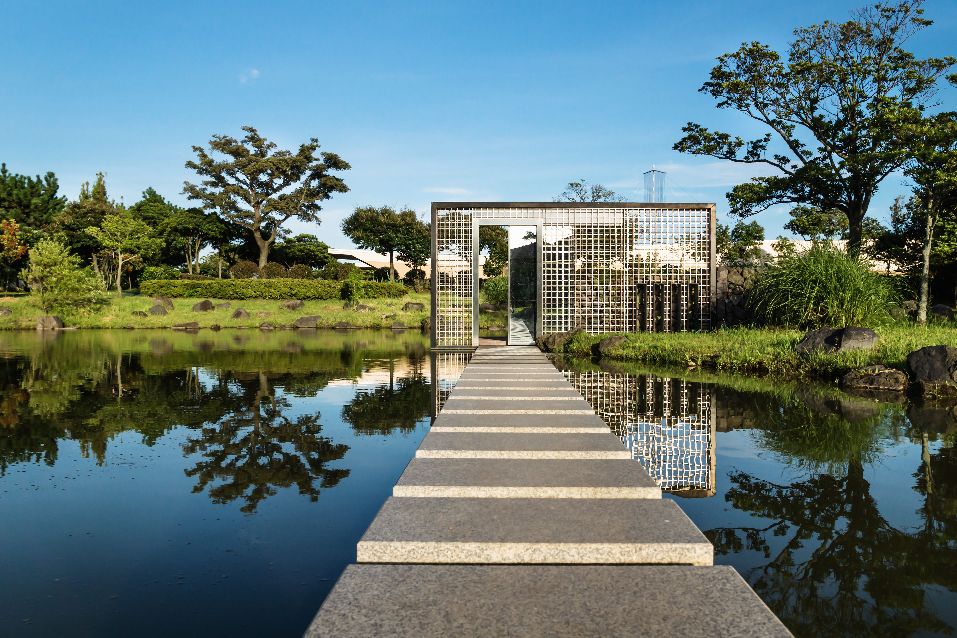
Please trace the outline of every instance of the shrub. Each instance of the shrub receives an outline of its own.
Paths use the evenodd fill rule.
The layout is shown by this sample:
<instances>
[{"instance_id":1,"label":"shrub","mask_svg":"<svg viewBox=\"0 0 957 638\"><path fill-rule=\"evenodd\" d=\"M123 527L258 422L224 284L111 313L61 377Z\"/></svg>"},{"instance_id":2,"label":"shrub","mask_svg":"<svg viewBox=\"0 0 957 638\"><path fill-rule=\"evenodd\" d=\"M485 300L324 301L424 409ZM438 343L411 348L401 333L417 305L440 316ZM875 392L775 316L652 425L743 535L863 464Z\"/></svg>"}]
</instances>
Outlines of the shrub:
<instances>
[{"instance_id":1,"label":"shrub","mask_svg":"<svg viewBox=\"0 0 957 638\"><path fill-rule=\"evenodd\" d=\"M259 274L259 268L256 263L248 260L241 260L229 268L230 277L234 279L249 279Z\"/></svg>"},{"instance_id":2,"label":"shrub","mask_svg":"<svg viewBox=\"0 0 957 638\"><path fill-rule=\"evenodd\" d=\"M181 276L180 272L176 267L165 265L161 265L157 266L146 266L143 270L140 276L140 281L158 280L167 279L175 279Z\"/></svg>"},{"instance_id":3,"label":"shrub","mask_svg":"<svg viewBox=\"0 0 957 638\"><path fill-rule=\"evenodd\" d=\"M289 268L286 277L294 279L311 279L313 276L313 270L310 266L302 264L295 264Z\"/></svg>"},{"instance_id":4,"label":"shrub","mask_svg":"<svg viewBox=\"0 0 957 638\"><path fill-rule=\"evenodd\" d=\"M505 306L508 302L508 281L506 276L498 276L485 279L482 289L486 302L498 306Z\"/></svg>"},{"instance_id":5,"label":"shrub","mask_svg":"<svg viewBox=\"0 0 957 638\"><path fill-rule=\"evenodd\" d=\"M353 264L345 264L333 260L328 262L320 269L315 272L318 278L330 280L344 280L352 278L361 279L360 269Z\"/></svg>"},{"instance_id":6,"label":"shrub","mask_svg":"<svg viewBox=\"0 0 957 638\"><path fill-rule=\"evenodd\" d=\"M409 291L400 283L355 282L342 282L323 280L287 279L219 279L197 280L157 280L145 282L140 287L141 294L149 296L159 296L222 299L274 299L333 300L342 298L342 289L346 283L356 286L358 298L397 298L405 295Z\"/></svg>"},{"instance_id":7,"label":"shrub","mask_svg":"<svg viewBox=\"0 0 957 638\"><path fill-rule=\"evenodd\" d=\"M807 251L783 257L767 267L755 283L749 299L756 318L770 325L809 327L858 325L863 326L875 325L888 319L888 307L894 300L894 293L884 277L871 271L865 263L828 244L816 244Z\"/></svg>"},{"instance_id":8,"label":"shrub","mask_svg":"<svg viewBox=\"0 0 957 638\"><path fill-rule=\"evenodd\" d=\"M287 268L281 264L273 262L268 262L258 271L261 278L268 279L287 278Z\"/></svg>"},{"instance_id":9,"label":"shrub","mask_svg":"<svg viewBox=\"0 0 957 638\"><path fill-rule=\"evenodd\" d=\"M29 264L20 275L28 284L32 301L45 313L55 312L86 311L106 303L107 295L101 280L91 270L80 267L80 258L71 254L65 246L54 240L42 239L29 252Z\"/></svg>"},{"instance_id":10,"label":"shrub","mask_svg":"<svg viewBox=\"0 0 957 638\"><path fill-rule=\"evenodd\" d=\"M356 281L347 280L342 285L340 291L340 297L350 305L355 305L359 297L359 287Z\"/></svg>"}]
</instances>

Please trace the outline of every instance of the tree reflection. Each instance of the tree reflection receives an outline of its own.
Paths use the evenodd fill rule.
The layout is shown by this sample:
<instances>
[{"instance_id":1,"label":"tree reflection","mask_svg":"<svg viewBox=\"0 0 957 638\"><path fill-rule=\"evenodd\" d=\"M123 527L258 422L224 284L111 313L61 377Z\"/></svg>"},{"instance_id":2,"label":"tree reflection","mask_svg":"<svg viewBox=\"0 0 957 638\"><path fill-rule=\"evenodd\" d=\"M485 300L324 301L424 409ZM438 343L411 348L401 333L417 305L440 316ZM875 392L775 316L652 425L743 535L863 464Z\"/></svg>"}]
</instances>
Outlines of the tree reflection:
<instances>
[{"instance_id":1,"label":"tree reflection","mask_svg":"<svg viewBox=\"0 0 957 638\"><path fill-rule=\"evenodd\" d=\"M736 510L749 513L764 525L717 528L705 531L719 555L755 551L765 560L744 574L757 592L796 635L906 635L921 631L950 633L951 626L936 615L928 595L929 584L957 591L957 513L954 489L956 478L953 447L931 454L924 435L924 459L916 474L916 490L925 497L919 514L922 524L917 530L894 527L880 511L865 475L865 465L874 457L878 437L904 424L901 410L871 405L870 409L850 398L850 405L808 402L805 396L801 407L767 402L768 409L756 411L768 421L760 439L770 448L797 456L811 473L804 479L783 485L739 471L729 473L730 486L724 498ZM947 475L940 493L933 490L937 471Z\"/></svg>"},{"instance_id":2,"label":"tree reflection","mask_svg":"<svg viewBox=\"0 0 957 638\"><path fill-rule=\"evenodd\" d=\"M252 380L236 380L241 389L242 403L216 423L202 426L198 432L199 436L191 436L182 448L187 455L198 454L203 458L185 474L198 480L193 492L209 491L210 498L217 503L227 503L237 500L245 502L240 511L252 513L264 499L277 493L279 488L296 486L300 494L308 495L313 502L318 499L320 488L333 487L350 474L348 469L326 467L329 463L342 459L350 447L343 444L334 444L329 438L321 436L322 427L319 421L319 414L302 415L291 421L283 412L289 407L288 400L276 397L265 372L259 372Z\"/></svg>"},{"instance_id":3,"label":"tree reflection","mask_svg":"<svg viewBox=\"0 0 957 638\"><path fill-rule=\"evenodd\" d=\"M395 359L390 359L387 363L389 370L389 384L374 387L370 390L359 390L351 401L342 408L342 418L353 427L357 433L367 435L385 435L395 431L410 432L414 430L418 422L430 415L432 396L429 382L422 372L424 355L420 357L411 354L411 367L407 376L395 378Z\"/></svg>"}]
</instances>

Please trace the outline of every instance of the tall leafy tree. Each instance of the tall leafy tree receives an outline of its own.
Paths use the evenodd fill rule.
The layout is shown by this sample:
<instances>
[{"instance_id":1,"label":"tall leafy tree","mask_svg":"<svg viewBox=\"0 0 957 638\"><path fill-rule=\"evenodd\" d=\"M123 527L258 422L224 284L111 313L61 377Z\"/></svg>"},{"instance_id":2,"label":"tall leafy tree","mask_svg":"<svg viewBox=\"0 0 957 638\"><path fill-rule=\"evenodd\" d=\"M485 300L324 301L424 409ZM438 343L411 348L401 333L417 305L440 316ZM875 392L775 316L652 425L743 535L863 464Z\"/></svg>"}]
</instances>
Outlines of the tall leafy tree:
<instances>
[{"instance_id":1,"label":"tall leafy tree","mask_svg":"<svg viewBox=\"0 0 957 638\"><path fill-rule=\"evenodd\" d=\"M374 207L357 207L354 212L342 222L342 230L358 247L389 255L389 273L390 281L394 279L394 262L395 254L404 249L411 248L414 254L417 237L421 237L423 223L417 217L415 211L408 209L397 211L390 206Z\"/></svg>"},{"instance_id":2,"label":"tall leafy tree","mask_svg":"<svg viewBox=\"0 0 957 638\"><path fill-rule=\"evenodd\" d=\"M931 258L937 222L943 217L951 221L957 220L957 113L949 112L926 118L918 126L912 139L915 157L904 172L915 182L914 196L922 210L924 223L917 317L919 324L927 321Z\"/></svg>"},{"instance_id":3,"label":"tall leafy tree","mask_svg":"<svg viewBox=\"0 0 957 638\"><path fill-rule=\"evenodd\" d=\"M346 184L335 172L348 170L351 166L335 153L323 152L316 156L320 144L315 137L300 146L296 152L278 149L276 144L267 140L252 126L246 126L242 129L246 134L240 141L228 135L213 135L209 143L209 151L199 146L192 147L197 159L186 163L202 180L198 183L184 182L184 193L191 199L200 202L203 208L247 229L258 247L260 269L267 263L269 252L287 221L294 218L306 222L319 223L320 202L327 200L335 193L348 192Z\"/></svg>"},{"instance_id":4,"label":"tall leafy tree","mask_svg":"<svg viewBox=\"0 0 957 638\"><path fill-rule=\"evenodd\" d=\"M676 150L735 162L773 167L775 173L736 186L727 194L732 214L747 218L777 204L807 204L825 211L840 210L848 219L848 251L857 256L861 247L865 215L878 186L889 175L904 166L911 154L905 134L935 94L938 79L956 62L952 56L919 58L903 47L912 36L933 23L923 16L922 0L906 0L895 4L879 3L857 12L851 20L841 23L829 22L796 29L787 53L783 55L760 42L744 43L736 52L723 54L700 90L716 99L718 108L740 111L768 131L762 136L750 140L690 122L682 129L685 134L674 146Z\"/></svg>"},{"instance_id":5,"label":"tall leafy tree","mask_svg":"<svg viewBox=\"0 0 957 638\"><path fill-rule=\"evenodd\" d=\"M174 207L170 216L165 219L159 227L160 231L167 236L175 237L182 248L187 267L187 272L191 274L199 273L201 251L208 246L221 244L227 239L228 229L218 216L194 207L188 208Z\"/></svg>"},{"instance_id":6,"label":"tall leafy tree","mask_svg":"<svg viewBox=\"0 0 957 638\"><path fill-rule=\"evenodd\" d=\"M746 223L740 220L732 227L722 224L718 224L716 235L716 248L724 263L741 264L753 264L763 257L762 244L765 238L765 230L757 221Z\"/></svg>"},{"instance_id":7,"label":"tall leafy tree","mask_svg":"<svg viewBox=\"0 0 957 638\"><path fill-rule=\"evenodd\" d=\"M89 182L83 183L77 200L71 202L53 219L52 228L62 239L70 250L84 261L93 262L94 268L98 268L95 257L102 247L94 236L88 233L86 229L99 227L106 215L116 213L119 208L117 204L109 199L104 174L100 172L91 187Z\"/></svg>"},{"instance_id":8,"label":"tall leafy tree","mask_svg":"<svg viewBox=\"0 0 957 638\"><path fill-rule=\"evenodd\" d=\"M143 221L134 217L129 211L121 210L105 216L100 227L87 229L88 233L97 239L108 253L115 267L115 287L118 295L122 293L122 275L125 267L135 260L140 260L158 252L163 242L155 236L151 227Z\"/></svg>"},{"instance_id":9,"label":"tall leafy tree","mask_svg":"<svg viewBox=\"0 0 957 638\"><path fill-rule=\"evenodd\" d=\"M67 199L58 194L59 184L53 172L47 172L43 177L39 176L32 177L11 173L5 164L0 164L0 217L12 219L20 225L25 235L32 236L48 226L56 215L61 212Z\"/></svg>"},{"instance_id":10,"label":"tall leafy tree","mask_svg":"<svg viewBox=\"0 0 957 638\"><path fill-rule=\"evenodd\" d=\"M608 188L601 184L593 184L589 185L585 179L569 182L563 192L555 198L555 202L617 202L624 201L624 198L611 189Z\"/></svg>"}]
</instances>

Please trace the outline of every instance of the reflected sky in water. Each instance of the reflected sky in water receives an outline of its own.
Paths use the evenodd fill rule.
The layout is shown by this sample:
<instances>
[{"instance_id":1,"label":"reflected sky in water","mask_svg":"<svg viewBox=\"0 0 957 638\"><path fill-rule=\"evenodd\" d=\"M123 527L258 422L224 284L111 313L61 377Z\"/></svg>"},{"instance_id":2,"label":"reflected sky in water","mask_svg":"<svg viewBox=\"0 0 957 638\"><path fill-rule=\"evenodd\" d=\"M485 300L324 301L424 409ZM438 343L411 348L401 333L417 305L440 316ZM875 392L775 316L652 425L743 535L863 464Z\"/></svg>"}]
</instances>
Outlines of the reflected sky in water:
<instances>
[{"instance_id":1,"label":"reflected sky in water","mask_svg":"<svg viewBox=\"0 0 957 638\"><path fill-rule=\"evenodd\" d=\"M92 331L46 335L16 332L0 335L0 512L0 625L5 635L172 635L202 630L205 635L299 635L346 564L355 560L355 546L425 434L432 405L426 340L418 333L205 331L195 335L155 331Z\"/></svg>"}]
</instances>

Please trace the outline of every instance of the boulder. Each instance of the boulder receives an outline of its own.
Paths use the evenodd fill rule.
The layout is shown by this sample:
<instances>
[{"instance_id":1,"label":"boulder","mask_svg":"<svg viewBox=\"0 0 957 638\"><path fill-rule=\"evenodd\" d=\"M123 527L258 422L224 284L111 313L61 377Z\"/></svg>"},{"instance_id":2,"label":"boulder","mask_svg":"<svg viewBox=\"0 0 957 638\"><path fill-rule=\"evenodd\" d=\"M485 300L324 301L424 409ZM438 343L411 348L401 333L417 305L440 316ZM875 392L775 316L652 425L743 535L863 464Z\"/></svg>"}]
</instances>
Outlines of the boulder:
<instances>
[{"instance_id":1,"label":"boulder","mask_svg":"<svg viewBox=\"0 0 957 638\"><path fill-rule=\"evenodd\" d=\"M834 352L869 349L875 346L879 336L871 329L856 327L834 328L826 327L808 332L795 346L795 350L801 354L808 354L815 351Z\"/></svg>"},{"instance_id":2,"label":"boulder","mask_svg":"<svg viewBox=\"0 0 957 638\"><path fill-rule=\"evenodd\" d=\"M935 304L930 309L930 314L942 319L953 320L955 315L954 309L944 304Z\"/></svg>"},{"instance_id":3,"label":"boulder","mask_svg":"<svg viewBox=\"0 0 957 638\"><path fill-rule=\"evenodd\" d=\"M425 304L418 302L406 302L401 309L405 312L419 312L425 310Z\"/></svg>"},{"instance_id":4,"label":"boulder","mask_svg":"<svg viewBox=\"0 0 957 638\"><path fill-rule=\"evenodd\" d=\"M495 304L483 303L485 304L480 304L479 308L481 312L493 312L498 309Z\"/></svg>"},{"instance_id":5,"label":"boulder","mask_svg":"<svg viewBox=\"0 0 957 638\"><path fill-rule=\"evenodd\" d=\"M210 327L211 330L216 331L220 331L222 328L223 327L219 324L212 324Z\"/></svg>"},{"instance_id":6,"label":"boulder","mask_svg":"<svg viewBox=\"0 0 957 638\"><path fill-rule=\"evenodd\" d=\"M280 307L287 310L297 310L303 307L304 303L303 301L296 299L292 299L281 302Z\"/></svg>"},{"instance_id":7,"label":"boulder","mask_svg":"<svg viewBox=\"0 0 957 638\"><path fill-rule=\"evenodd\" d=\"M57 316L42 316L37 319L36 330L56 330L63 329L65 325L62 319Z\"/></svg>"},{"instance_id":8,"label":"boulder","mask_svg":"<svg viewBox=\"0 0 957 638\"><path fill-rule=\"evenodd\" d=\"M420 323L420 329L423 333L430 332L431 322L429 317L424 317Z\"/></svg>"},{"instance_id":9,"label":"boulder","mask_svg":"<svg viewBox=\"0 0 957 638\"><path fill-rule=\"evenodd\" d=\"M177 330L192 330L194 331L200 329L199 323L195 321L188 322L180 323L172 325L172 329Z\"/></svg>"},{"instance_id":10,"label":"boulder","mask_svg":"<svg viewBox=\"0 0 957 638\"><path fill-rule=\"evenodd\" d=\"M138 310L134 310L136 311L132 311L131 315L133 316L140 317L148 317L149 315L146 311Z\"/></svg>"},{"instance_id":11,"label":"boulder","mask_svg":"<svg viewBox=\"0 0 957 638\"><path fill-rule=\"evenodd\" d=\"M908 366L921 394L935 396L957 396L957 348L943 345L925 347L911 353L907 357Z\"/></svg>"},{"instance_id":12,"label":"boulder","mask_svg":"<svg viewBox=\"0 0 957 638\"><path fill-rule=\"evenodd\" d=\"M272 323L266 322L264 322L259 325L259 329L265 331L270 331L275 329L275 327Z\"/></svg>"},{"instance_id":13,"label":"boulder","mask_svg":"<svg viewBox=\"0 0 957 638\"><path fill-rule=\"evenodd\" d=\"M153 298L154 303L164 306L168 310L173 310L174 306L173 302L171 298L167 296L158 296Z\"/></svg>"},{"instance_id":14,"label":"boulder","mask_svg":"<svg viewBox=\"0 0 957 638\"><path fill-rule=\"evenodd\" d=\"M915 316L917 311L918 306L918 302L913 300L907 300L902 303L901 306L907 314L911 316Z\"/></svg>"},{"instance_id":15,"label":"boulder","mask_svg":"<svg viewBox=\"0 0 957 638\"><path fill-rule=\"evenodd\" d=\"M873 365L849 372L842 377L840 386L847 389L868 390L905 391L908 383L907 375L902 371L881 365Z\"/></svg>"},{"instance_id":16,"label":"boulder","mask_svg":"<svg viewBox=\"0 0 957 638\"><path fill-rule=\"evenodd\" d=\"M337 322L334 326L335 329L345 330L353 328L353 326L347 322Z\"/></svg>"},{"instance_id":17,"label":"boulder","mask_svg":"<svg viewBox=\"0 0 957 638\"><path fill-rule=\"evenodd\" d=\"M247 319L251 316L244 308L238 308L232 313L231 318L236 319Z\"/></svg>"},{"instance_id":18,"label":"boulder","mask_svg":"<svg viewBox=\"0 0 957 638\"><path fill-rule=\"evenodd\" d=\"M9 308L0 306L0 316L9 316L12 314L12 310Z\"/></svg>"},{"instance_id":19,"label":"boulder","mask_svg":"<svg viewBox=\"0 0 957 638\"><path fill-rule=\"evenodd\" d=\"M229 302L224 302L215 305L215 308L219 310L226 310L231 308L231 303Z\"/></svg>"},{"instance_id":20,"label":"boulder","mask_svg":"<svg viewBox=\"0 0 957 638\"><path fill-rule=\"evenodd\" d=\"M405 328L407 327L403 324L398 322L396 322L391 325L391 329L395 331L399 331L407 329Z\"/></svg>"},{"instance_id":21,"label":"boulder","mask_svg":"<svg viewBox=\"0 0 957 638\"><path fill-rule=\"evenodd\" d=\"M397 319L398 315L395 313L390 313L392 314L387 314L381 317L385 320L393 320Z\"/></svg>"},{"instance_id":22,"label":"boulder","mask_svg":"<svg viewBox=\"0 0 957 638\"><path fill-rule=\"evenodd\" d=\"M215 307L213 303L207 299L192 305L192 312L205 312L212 311Z\"/></svg>"},{"instance_id":23,"label":"boulder","mask_svg":"<svg viewBox=\"0 0 957 638\"><path fill-rule=\"evenodd\" d=\"M164 316L168 314L167 308L163 305L158 303L151 307L148 311L149 315Z\"/></svg>"},{"instance_id":24,"label":"boulder","mask_svg":"<svg viewBox=\"0 0 957 638\"><path fill-rule=\"evenodd\" d=\"M371 306L359 303L354 306L353 310L357 312L367 312L375 309Z\"/></svg>"},{"instance_id":25,"label":"boulder","mask_svg":"<svg viewBox=\"0 0 957 638\"><path fill-rule=\"evenodd\" d=\"M627 337L623 335L613 335L603 339L594 346L593 350L595 355L606 356L612 350L618 347L627 341Z\"/></svg>"},{"instance_id":26,"label":"boulder","mask_svg":"<svg viewBox=\"0 0 957 638\"><path fill-rule=\"evenodd\" d=\"M293 328L317 328L320 317L314 315L312 316L305 316L297 318L292 324Z\"/></svg>"},{"instance_id":27,"label":"boulder","mask_svg":"<svg viewBox=\"0 0 957 638\"><path fill-rule=\"evenodd\" d=\"M566 343L579 333L583 331L580 327L567 332L551 333L540 339L540 346L547 352L563 352Z\"/></svg>"}]
</instances>

